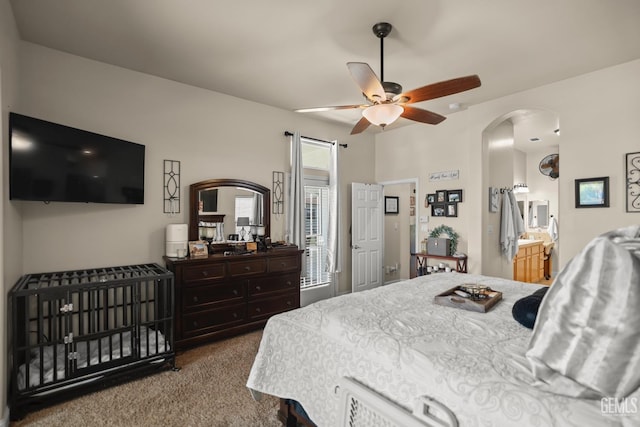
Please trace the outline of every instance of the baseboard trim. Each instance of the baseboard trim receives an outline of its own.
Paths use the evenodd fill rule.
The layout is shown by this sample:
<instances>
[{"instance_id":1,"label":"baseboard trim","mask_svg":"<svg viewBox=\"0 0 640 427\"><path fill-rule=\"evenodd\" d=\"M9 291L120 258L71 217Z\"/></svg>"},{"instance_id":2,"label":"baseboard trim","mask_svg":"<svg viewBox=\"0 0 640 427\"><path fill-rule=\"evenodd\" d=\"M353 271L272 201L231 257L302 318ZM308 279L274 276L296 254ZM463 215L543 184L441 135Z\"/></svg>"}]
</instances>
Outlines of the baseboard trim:
<instances>
[{"instance_id":1,"label":"baseboard trim","mask_svg":"<svg viewBox=\"0 0 640 427\"><path fill-rule=\"evenodd\" d=\"M9 427L10 423L10 409L7 405L4 410L4 416L1 422L0 427Z\"/></svg>"}]
</instances>

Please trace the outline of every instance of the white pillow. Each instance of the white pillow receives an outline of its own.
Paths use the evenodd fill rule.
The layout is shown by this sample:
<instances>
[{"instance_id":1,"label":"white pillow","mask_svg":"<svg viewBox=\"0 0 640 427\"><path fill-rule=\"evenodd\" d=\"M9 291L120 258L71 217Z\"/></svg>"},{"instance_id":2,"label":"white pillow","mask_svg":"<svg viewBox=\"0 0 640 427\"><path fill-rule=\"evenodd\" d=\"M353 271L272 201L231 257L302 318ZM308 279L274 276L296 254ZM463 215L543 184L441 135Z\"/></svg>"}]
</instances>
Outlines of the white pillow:
<instances>
[{"instance_id":1,"label":"white pillow","mask_svg":"<svg viewBox=\"0 0 640 427\"><path fill-rule=\"evenodd\" d=\"M547 294L540 307L527 354L534 376L540 381L539 385L551 392L576 397L596 398L605 397L625 397L640 387L640 226L631 226L606 233L592 240L579 254L575 256L559 274Z\"/></svg>"}]
</instances>

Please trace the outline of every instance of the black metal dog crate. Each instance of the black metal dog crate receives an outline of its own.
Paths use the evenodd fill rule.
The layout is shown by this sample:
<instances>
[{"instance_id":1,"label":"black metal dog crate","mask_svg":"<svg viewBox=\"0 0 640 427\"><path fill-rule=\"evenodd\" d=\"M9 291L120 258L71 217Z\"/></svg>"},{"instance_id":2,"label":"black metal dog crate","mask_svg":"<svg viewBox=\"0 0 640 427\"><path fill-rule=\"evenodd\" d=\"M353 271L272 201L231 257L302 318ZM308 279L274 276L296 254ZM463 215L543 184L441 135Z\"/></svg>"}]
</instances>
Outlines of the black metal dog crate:
<instances>
[{"instance_id":1,"label":"black metal dog crate","mask_svg":"<svg viewBox=\"0 0 640 427\"><path fill-rule=\"evenodd\" d=\"M9 295L11 346L10 410L12 419L20 419L30 410L76 396L80 390L89 391L166 368L175 368L173 317L174 309L174 279L172 273L156 264L137 265L24 275L12 288Z\"/></svg>"}]
</instances>

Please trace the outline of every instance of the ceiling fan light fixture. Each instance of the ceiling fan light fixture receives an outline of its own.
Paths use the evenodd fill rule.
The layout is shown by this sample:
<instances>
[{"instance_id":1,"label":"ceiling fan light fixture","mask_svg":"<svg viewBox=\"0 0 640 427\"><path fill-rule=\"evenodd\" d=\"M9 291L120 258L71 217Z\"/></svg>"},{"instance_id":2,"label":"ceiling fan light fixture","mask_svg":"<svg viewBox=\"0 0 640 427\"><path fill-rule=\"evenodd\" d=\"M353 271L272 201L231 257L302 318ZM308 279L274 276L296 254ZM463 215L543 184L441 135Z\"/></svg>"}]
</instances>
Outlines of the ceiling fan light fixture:
<instances>
[{"instance_id":1,"label":"ceiling fan light fixture","mask_svg":"<svg viewBox=\"0 0 640 427\"><path fill-rule=\"evenodd\" d=\"M383 104L379 104L373 105L363 110L362 115L372 124L383 128L397 120L404 111L403 107L399 105L390 103Z\"/></svg>"}]
</instances>

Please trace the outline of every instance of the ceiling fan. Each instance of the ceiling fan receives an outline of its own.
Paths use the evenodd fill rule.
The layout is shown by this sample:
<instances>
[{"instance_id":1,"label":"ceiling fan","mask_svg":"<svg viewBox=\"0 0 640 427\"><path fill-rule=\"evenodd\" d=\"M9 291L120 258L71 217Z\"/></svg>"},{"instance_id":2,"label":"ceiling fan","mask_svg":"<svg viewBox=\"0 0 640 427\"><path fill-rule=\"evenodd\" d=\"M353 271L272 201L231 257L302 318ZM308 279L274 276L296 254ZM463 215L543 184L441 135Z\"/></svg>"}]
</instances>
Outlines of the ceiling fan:
<instances>
[{"instance_id":1,"label":"ceiling fan","mask_svg":"<svg viewBox=\"0 0 640 427\"><path fill-rule=\"evenodd\" d=\"M559 177L559 154L551 154L546 156L540 161L539 166L539 171L544 175L548 176L552 179L555 179Z\"/></svg>"},{"instance_id":2,"label":"ceiling fan","mask_svg":"<svg viewBox=\"0 0 640 427\"><path fill-rule=\"evenodd\" d=\"M380 40L380 80L367 63L357 62L348 62L347 66L352 77L361 89L363 95L369 103L363 104L309 108L294 110L298 112L315 112L348 109L362 109L362 117L351 131L351 135L360 133L367 129L371 123L383 128L401 117L419 122L435 125L443 121L446 117L434 112L413 107L408 105L450 95L479 87L481 83L477 74L439 82L421 87L407 92L402 92L402 86L396 83L384 81L383 61L384 45L384 38L392 31L392 24L381 22L374 25L372 29L374 33Z\"/></svg>"}]
</instances>

